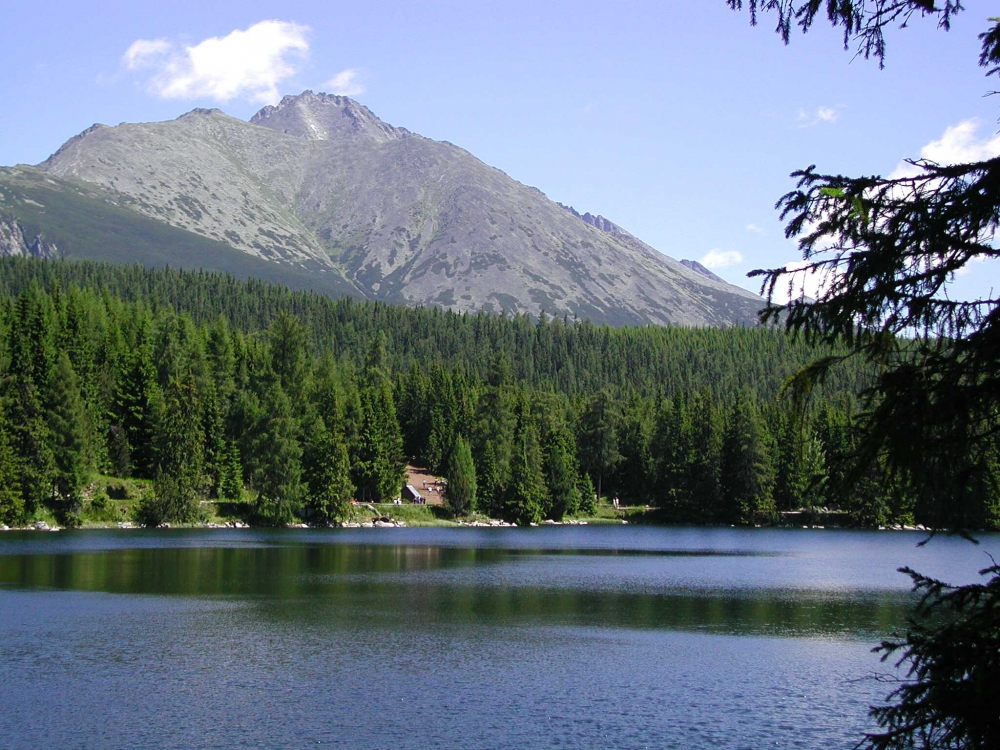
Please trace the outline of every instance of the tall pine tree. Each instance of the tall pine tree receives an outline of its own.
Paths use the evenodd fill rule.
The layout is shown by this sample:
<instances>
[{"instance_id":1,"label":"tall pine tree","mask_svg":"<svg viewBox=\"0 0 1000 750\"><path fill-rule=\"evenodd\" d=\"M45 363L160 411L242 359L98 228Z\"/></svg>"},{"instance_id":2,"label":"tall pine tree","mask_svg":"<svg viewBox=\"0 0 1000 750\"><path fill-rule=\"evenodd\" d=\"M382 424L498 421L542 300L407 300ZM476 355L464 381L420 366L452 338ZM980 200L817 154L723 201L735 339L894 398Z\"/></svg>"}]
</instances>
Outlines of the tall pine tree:
<instances>
[{"instance_id":1,"label":"tall pine tree","mask_svg":"<svg viewBox=\"0 0 1000 750\"><path fill-rule=\"evenodd\" d=\"M773 443L759 411L748 398L738 402L730 413L723 444L721 482L724 502L726 509L723 521L750 524L774 521L776 513L773 496L774 477L773 458Z\"/></svg>"},{"instance_id":2,"label":"tall pine tree","mask_svg":"<svg viewBox=\"0 0 1000 750\"><path fill-rule=\"evenodd\" d=\"M67 353L62 351L57 359L49 392L48 425L55 470L53 476L54 508L60 521L67 524L75 524L80 522L79 514L83 491L93 467L90 439L91 433L88 416L76 374Z\"/></svg>"},{"instance_id":3,"label":"tall pine tree","mask_svg":"<svg viewBox=\"0 0 1000 750\"><path fill-rule=\"evenodd\" d=\"M456 515L466 515L476 509L476 501L477 485L475 468L469 443L460 435L455 438L454 443L449 451L450 455L445 475L447 484L445 498L449 505Z\"/></svg>"}]
</instances>

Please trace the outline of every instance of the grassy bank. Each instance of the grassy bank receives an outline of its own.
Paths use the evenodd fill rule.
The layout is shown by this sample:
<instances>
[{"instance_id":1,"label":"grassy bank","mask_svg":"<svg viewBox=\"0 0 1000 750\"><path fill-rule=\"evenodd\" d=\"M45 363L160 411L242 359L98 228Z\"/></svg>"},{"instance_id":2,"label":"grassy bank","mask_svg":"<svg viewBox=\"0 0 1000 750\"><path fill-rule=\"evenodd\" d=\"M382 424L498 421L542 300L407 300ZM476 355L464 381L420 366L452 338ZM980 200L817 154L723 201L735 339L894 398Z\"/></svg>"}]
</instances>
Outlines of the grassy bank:
<instances>
[{"instance_id":1,"label":"grassy bank","mask_svg":"<svg viewBox=\"0 0 1000 750\"><path fill-rule=\"evenodd\" d=\"M153 483L147 480L95 475L84 491L79 517L81 528L115 528L122 524L139 526L141 500L153 494ZM400 505L387 504L350 504L344 521L350 523L370 523L375 520L388 518L411 527L458 527L473 522L488 524L493 518L476 513L457 519L447 506L430 504L422 505L405 503ZM193 523L171 523L171 527L200 527L220 525L231 525L235 522L246 523L252 514L252 504L247 501L200 501L197 518ZM656 512L641 508L616 508L601 503L593 514L575 516L565 519L594 525L605 524L620 524L623 520L632 523L657 523ZM51 527L60 526L54 516L42 508L33 521L44 521Z\"/></svg>"}]
</instances>

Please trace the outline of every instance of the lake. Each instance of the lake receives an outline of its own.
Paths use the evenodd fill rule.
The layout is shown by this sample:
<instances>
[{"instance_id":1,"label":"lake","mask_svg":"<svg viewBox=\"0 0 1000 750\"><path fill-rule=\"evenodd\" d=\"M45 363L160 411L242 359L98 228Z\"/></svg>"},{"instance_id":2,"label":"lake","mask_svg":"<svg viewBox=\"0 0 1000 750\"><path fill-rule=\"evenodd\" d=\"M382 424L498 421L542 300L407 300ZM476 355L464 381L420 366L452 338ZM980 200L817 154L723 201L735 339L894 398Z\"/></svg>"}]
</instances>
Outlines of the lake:
<instances>
[{"instance_id":1,"label":"lake","mask_svg":"<svg viewBox=\"0 0 1000 750\"><path fill-rule=\"evenodd\" d=\"M888 691L869 676L890 671L869 649L903 623L913 600L902 564L956 583L969 582L1000 553L1000 536L983 536L981 546L943 536L918 549L924 534L899 532L563 526L523 529L206 530L30 532L0 533L0 746L7 748L609 748L702 748L744 750L771 748L852 748L869 724L866 708Z\"/></svg>"}]
</instances>

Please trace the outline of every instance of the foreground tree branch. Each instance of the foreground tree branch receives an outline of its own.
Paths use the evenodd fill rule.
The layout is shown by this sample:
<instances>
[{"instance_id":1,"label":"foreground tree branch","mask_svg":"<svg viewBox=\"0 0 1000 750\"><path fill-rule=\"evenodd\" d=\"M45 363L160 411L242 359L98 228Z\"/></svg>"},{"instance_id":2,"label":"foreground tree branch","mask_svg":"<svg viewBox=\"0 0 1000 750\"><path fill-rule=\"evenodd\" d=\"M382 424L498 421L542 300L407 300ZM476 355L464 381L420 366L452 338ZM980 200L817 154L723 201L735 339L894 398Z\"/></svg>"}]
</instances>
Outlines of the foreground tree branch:
<instances>
[{"instance_id":1,"label":"foreground tree branch","mask_svg":"<svg viewBox=\"0 0 1000 750\"><path fill-rule=\"evenodd\" d=\"M885 662L896 656L895 668L905 670L907 676L888 697L889 705L872 708L872 714L883 728L881 732L870 734L858 747L882 750L904 747L926 750L933 748L1000 748L1000 710L996 702L996 689L1000 681L1000 568L995 565L980 572L991 577L987 583L957 587L903 568L922 597L904 640L885 640L876 650Z\"/></svg>"},{"instance_id":2,"label":"foreground tree branch","mask_svg":"<svg viewBox=\"0 0 1000 750\"><path fill-rule=\"evenodd\" d=\"M948 284L972 262L997 258L997 230L1000 223L1000 157L974 163L945 165L925 160L910 161L913 174L896 178L844 176L818 173L814 165L793 174L799 185L777 202L789 238L797 238L806 268L759 270L768 304L760 317L814 341L846 346L848 354L824 358L803 369L787 387L800 400L835 367L852 358L871 366L874 384L863 393L864 409L856 424L860 437L839 491L846 493L864 477L878 475L912 497L937 528L963 531L1000 524L1000 298L992 292L983 299L952 299ZM923 596L905 634L875 649L907 673L901 684L871 714L882 731L868 734L857 747L867 750L985 750L1000 747L1000 709L995 698L1000 679L1000 566L980 571L989 582L955 587L903 568ZM945 31L963 7L957 0L747 0L751 25L768 12L777 16L776 31L787 44L795 27L805 33L821 15L842 31L845 49L855 42L858 54L885 63L885 30L892 25L906 26L914 17L931 17ZM989 76L1000 73L1000 18L990 18L990 27L981 36L980 64ZM800 273L817 273L823 283L818 299L794 298ZM791 303L775 304L776 291L788 290ZM733 10L742 10L743 0L726 0Z\"/></svg>"}]
</instances>

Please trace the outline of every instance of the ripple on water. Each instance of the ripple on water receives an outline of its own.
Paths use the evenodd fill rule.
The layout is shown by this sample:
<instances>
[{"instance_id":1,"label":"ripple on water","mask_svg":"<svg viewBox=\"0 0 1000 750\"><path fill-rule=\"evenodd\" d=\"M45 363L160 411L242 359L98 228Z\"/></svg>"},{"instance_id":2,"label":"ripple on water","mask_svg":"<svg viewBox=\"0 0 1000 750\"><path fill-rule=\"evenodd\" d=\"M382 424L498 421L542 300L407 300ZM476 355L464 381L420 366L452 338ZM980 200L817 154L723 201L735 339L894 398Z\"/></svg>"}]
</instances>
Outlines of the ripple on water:
<instances>
[{"instance_id":1,"label":"ripple on water","mask_svg":"<svg viewBox=\"0 0 1000 750\"><path fill-rule=\"evenodd\" d=\"M852 747L867 724L867 706L881 697L885 686L859 678L883 668L869 647L906 612L906 581L893 568L905 563L954 579L981 565L979 551L937 541L918 551L900 535L760 533L731 530L561 528L473 534L412 530L362 534L269 532L6 535L0 538L0 736L5 747L192 747L511 748L678 747L715 750ZM996 539L983 544L996 554Z\"/></svg>"}]
</instances>

